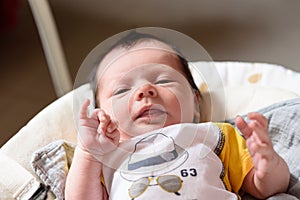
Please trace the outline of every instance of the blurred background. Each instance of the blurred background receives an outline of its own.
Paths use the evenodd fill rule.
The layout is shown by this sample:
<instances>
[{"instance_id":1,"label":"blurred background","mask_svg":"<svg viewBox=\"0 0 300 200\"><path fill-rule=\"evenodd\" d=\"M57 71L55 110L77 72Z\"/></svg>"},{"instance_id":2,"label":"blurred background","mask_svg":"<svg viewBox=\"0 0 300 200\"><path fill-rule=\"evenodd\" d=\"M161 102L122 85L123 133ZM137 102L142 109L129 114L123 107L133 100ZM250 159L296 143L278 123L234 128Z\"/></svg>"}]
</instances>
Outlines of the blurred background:
<instances>
[{"instance_id":1,"label":"blurred background","mask_svg":"<svg viewBox=\"0 0 300 200\"><path fill-rule=\"evenodd\" d=\"M285 1L279 0L226 1L176 0L153 0L149 1L133 0L114 1L104 0L49 0L56 22L72 79L74 80L77 71L85 57L96 45L110 36L129 29L146 26L155 26L173 29L190 36L201 44L215 61L237 61L264 62L282 65L296 71L300 71L300 1L296 0ZM57 98L52 83L36 26L27 1L23 0L0 0L0 126L0 147L34 116L41 110Z\"/></svg>"}]
</instances>

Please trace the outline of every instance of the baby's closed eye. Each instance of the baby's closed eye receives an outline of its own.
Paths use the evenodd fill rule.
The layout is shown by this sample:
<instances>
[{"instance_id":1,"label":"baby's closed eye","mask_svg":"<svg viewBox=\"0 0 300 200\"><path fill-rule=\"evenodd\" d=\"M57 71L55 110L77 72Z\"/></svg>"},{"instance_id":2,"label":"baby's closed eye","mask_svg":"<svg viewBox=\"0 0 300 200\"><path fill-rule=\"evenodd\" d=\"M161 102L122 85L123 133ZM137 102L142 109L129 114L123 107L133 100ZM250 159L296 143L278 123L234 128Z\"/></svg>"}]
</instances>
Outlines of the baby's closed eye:
<instances>
[{"instance_id":1,"label":"baby's closed eye","mask_svg":"<svg viewBox=\"0 0 300 200\"><path fill-rule=\"evenodd\" d=\"M173 82L173 80L167 79L162 79L157 81L156 80L155 84L164 84Z\"/></svg>"},{"instance_id":2,"label":"baby's closed eye","mask_svg":"<svg viewBox=\"0 0 300 200\"><path fill-rule=\"evenodd\" d=\"M113 95L116 96L114 95L119 95L124 93L130 90L129 88L119 88L115 90L114 89Z\"/></svg>"}]
</instances>

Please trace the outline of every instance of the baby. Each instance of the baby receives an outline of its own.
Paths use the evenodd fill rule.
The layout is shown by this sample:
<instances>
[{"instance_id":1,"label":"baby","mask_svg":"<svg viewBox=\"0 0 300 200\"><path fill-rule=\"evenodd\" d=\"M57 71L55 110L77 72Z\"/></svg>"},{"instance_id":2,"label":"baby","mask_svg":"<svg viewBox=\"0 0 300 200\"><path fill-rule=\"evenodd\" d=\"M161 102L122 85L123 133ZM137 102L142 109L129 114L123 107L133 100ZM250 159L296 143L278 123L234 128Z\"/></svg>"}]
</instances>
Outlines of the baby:
<instances>
[{"instance_id":1,"label":"baby","mask_svg":"<svg viewBox=\"0 0 300 200\"><path fill-rule=\"evenodd\" d=\"M285 162L274 150L267 130L268 122L265 117L258 113L248 113L249 124L241 117L236 117L236 124L243 136L239 134L237 130L229 124L223 123L201 122L201 115L199 107L201 96L189 70L187 62L174 47L151 35L131 32L112 47L101 60L94 80L96 103L96 108L89 116L87 111L91 101L86 100L81 109L78 142L71 167L67 179L65 194L66 199L164 199L240 199L242 194L246 192L258 198L265 198L273 194L286 191L289 181L289 171Z\"/></svg>"}]
</instances>

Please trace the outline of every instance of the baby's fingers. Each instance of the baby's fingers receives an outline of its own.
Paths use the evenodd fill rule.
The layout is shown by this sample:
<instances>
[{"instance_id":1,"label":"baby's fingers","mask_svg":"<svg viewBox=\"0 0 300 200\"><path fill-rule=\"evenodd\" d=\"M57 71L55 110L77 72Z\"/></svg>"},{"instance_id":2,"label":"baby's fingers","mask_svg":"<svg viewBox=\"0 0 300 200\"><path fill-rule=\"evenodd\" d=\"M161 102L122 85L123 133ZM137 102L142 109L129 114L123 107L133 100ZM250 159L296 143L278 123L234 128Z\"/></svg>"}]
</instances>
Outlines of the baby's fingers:
<instances>
[{"instance_id":1,"label":"baby's fingers","mask_svg":"<svg viewBox=\"0 0 300 200\"><path fill-rule=\"evenodd\" d=\"M88 99L86 99L83 104L80 111L80 117L81 119L85 119L88 118L88 107L90 104L90 100Z\"/></svg>"},{"instance_id":2,"label":"baby's fingers","mask_svg":"<svg viewBox=\"0 0 300 200\"><path fill-rule=\"evenodd\" d=\"M249 125L254 131L255 134L254 134L253 138L256 143L263 146L263 145L271 143L271 139L270 139L268 131L265 129L260 125L256 122L251 122Z\"/></svg>"},{"instance_id":3,"label":"baby's fingers","mask_svg":"<svg viewBox=\"0 0 300 200\"><path fill-rule=\"evenodd\" d=\"M100 123L99 122L98 133L105 133L107 132L107 128L111 120L109 115L106 114L103 110L99 110L98 115L98 119Z\"/></svg>"},{"instance_id":4,"label":"baby's fingers","mask_svg":"<svg viewBox=\"0 0 300 200\"><path fill-rule=\"evenodd\" d=\"M94 109L90 115L89 116L88 107L90 104L90 100L87 99L83 104L79 114L79 122L81 126L96 127L98 127L99 123L97 115L98 115L99 111L99 109Z\"/></svg>"},{"instance_id":5,"label":"baby's fingers","mask_svg":"<svg viewBox=\"0 0 300 200\"><path fill-rule=\"evenodd\" d=\"M111 119L109 115L107 115L103 112L101 112L99 117L100 121L100 124L98 130L99 133L102 133L102 136L106 137L108 139L116 146L118 146L120 137L120 134L118 130L117 129L117 123L112 120Z\"/></svg>"},{"instance_id":6,"label":"baby's fingers","mask_svg":"<svg viewBox=\"0 0 300 200\"><path fill-rule=\"evenodd\" d=\"M251 127L248 124L243 118L244 117L238 116L237 115L235 122L237 127L246 139L250 137L253 131Z\"/></svg>"},{"instance_id":7,"label":"baby's fingers","mask_svg":"<svg viewBox=\"0 0 300 200\"><path fill-rule=\"evenodd\" d=\"M120 139L120 134L118 130L117 129L116 127L112 132L107 132L106 134L107 138L111 139L112 142L117 146L118 146Z\"/></svg>"},{"instance_id":8,"label":"baby's fingers","mask_svg":"<svg viewBox=\"0 0 300 200\"><path fill-rule=\"evenodd\" d=\"M257 112L254 112L250 113L247 115L249 119L256 122L257 128L258 126L261 127L263 129L267 129L268 127L268 120L261 114Z\"/></svg>"},{"instance_id":9,"label":"baby's fingers","mask_svg":"<svg viewBox=\"0 0 300 200\"><path fill-rule=\"evenodd\" d=\"M114 132L117 128L118 127L117 123L112 120L110 120L110 122L107 127L107 132L110 133Z\"/></svg>"}]
</instances>

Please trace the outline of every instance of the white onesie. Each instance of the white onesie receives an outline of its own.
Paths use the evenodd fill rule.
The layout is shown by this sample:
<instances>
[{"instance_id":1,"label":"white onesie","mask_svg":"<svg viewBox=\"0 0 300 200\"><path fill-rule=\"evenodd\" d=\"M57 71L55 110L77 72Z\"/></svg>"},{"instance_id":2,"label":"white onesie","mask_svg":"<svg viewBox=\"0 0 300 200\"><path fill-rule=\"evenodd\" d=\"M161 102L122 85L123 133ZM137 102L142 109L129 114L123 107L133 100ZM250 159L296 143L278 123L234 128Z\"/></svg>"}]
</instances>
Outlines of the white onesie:
<instances>
[{"instance_id":1,"label":"white onesie","mask_svg":"<svg viewBox=\"0 0 300 200\"><path fill-rule=\"evenodd\" d=\"M236 151L232 151L233 155L221 152L230 148L247 147L244 145L236 145L232 138L240 137L242 142L244 139L235 131L227 131L229 130L236 130L228 124L203 123L199 124L179 124L170 126L138 136L128 141L121 143L117 150L105 156L102 161L104 165L103 170L103 176L106 188L109 195L109 199L119 200L162 199L178 199L185 200L208 199L239 199L238 193L244 178L252 167L251 157L246 149ZM230 161L232 157L242 157L237 161ZM244 155L236 155L235 152L243 152ZM230 162L242 162L231 166ZM230 173L231 167L242 169L233 169ZM221 128L225 125L226 128ZM246 164L243 165L244 160Z\"/></svg>"}]
</instances>

